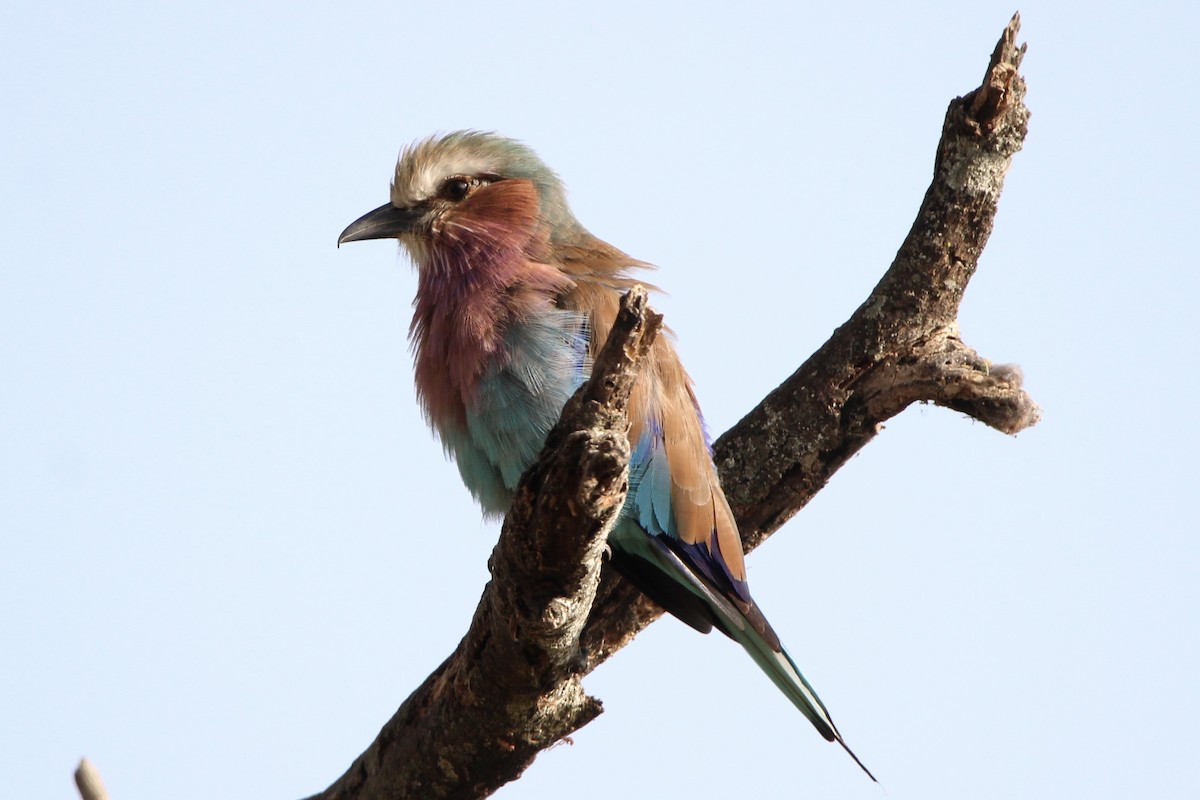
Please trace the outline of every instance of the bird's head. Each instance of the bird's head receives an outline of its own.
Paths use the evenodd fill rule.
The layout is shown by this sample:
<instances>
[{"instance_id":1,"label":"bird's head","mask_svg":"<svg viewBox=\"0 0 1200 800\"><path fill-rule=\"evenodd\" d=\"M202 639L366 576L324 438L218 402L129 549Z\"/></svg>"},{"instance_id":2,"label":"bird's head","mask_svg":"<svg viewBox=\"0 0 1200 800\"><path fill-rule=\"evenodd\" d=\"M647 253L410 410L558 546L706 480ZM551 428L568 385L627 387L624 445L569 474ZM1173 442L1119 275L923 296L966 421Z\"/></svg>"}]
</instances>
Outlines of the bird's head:
<instances>
[{"instance_id":1,"label":"bird's head","mask_svg":"<svg viewBox=\"0 0 1200 800\"><path fill-rule=\"evenodd\" d=\"M527 247L534 238L547 243L568 239L582 230L567 207L563 184L528 146L492 133L461 131L422 140L405 149L398 160L391 188L390 202L362 216L342 231L337 244L359 240L397 238L421 269L444 263L467 263L481 252Z\"/></svg>"}]
</instances>

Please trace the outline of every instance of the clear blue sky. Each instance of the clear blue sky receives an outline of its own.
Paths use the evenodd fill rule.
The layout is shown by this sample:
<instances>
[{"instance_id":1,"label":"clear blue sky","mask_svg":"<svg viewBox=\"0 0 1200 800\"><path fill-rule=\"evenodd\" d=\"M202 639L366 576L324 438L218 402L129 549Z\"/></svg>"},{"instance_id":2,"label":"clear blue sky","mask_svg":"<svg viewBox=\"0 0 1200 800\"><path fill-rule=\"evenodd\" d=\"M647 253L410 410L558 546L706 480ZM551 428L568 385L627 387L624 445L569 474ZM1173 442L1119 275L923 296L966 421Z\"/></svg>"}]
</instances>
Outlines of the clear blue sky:
<instances>
[{"instance_id":1,"label":"clear blue sky","mask_svg":"<svg viewBox=\"0 0 1200 800\"><path fill-rule=\"evenodd\" d=\"M1014 3L831 4L801 12L777 3L595 6L512 3L64 3L11 6L0 38L0 698L0 793L13 798L67 798L77 758L92 757L117 799L303 797L340 776L403 699L455 647L479 598L493 538L414 404L406 332L415 278L390 242L333 247L344 225L384 201L397 149L429 133L467 127L497 130L529 142L565 177L577 215L598 235L661 267L654 279L714 432L724 431L801 362L865 297L899 246L924 192L947 101L976 86ZM961 311L963 337L993 361L1021 363L1045 421L1013 439L939 408L910 408L845 468L816 500L749 560L755 594L887 795L808 725L731 643L661 622L585 681L608 711L499 795L507 800L570 797L1196 798L1200 708L1196 522L1197 132L1194 4L1033 3L1022 7L1032 130L1010 173L993 237Z\"/></svg>"}]
</instances>

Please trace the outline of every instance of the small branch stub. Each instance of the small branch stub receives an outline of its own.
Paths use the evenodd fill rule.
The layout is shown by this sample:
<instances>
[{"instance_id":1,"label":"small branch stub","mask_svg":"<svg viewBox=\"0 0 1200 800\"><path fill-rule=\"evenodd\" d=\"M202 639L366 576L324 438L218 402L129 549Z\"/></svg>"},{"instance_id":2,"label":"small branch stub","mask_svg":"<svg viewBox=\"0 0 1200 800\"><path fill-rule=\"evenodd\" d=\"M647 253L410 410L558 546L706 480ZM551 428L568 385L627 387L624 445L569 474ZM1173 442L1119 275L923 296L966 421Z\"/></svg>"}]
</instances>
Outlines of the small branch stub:
<instances>
[{"instance_id":1,"label":"small branch stub","mask_svg":"<svg viewBox=\"0 0 1200 800\"><path fill-rule=\"evenodd\" d=\"M74 773L75 782L82 800L109 800L109 796L98 771L95 767L87 758L83 758Z\"/></svg>"}]
</instances>

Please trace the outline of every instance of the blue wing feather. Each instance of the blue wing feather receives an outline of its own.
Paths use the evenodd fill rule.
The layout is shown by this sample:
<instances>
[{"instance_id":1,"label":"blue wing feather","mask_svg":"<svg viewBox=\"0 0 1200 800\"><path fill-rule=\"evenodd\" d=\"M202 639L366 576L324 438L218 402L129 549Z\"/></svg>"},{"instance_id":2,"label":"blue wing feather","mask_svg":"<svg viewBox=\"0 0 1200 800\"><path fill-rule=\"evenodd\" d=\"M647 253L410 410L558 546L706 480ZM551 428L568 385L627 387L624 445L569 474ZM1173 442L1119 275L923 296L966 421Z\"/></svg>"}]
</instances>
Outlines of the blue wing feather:
<instances>
[{"instance_id":1,"label":"blue wing feather","mask_svg":"<svg viewBox=\"0 0 1200 800\"><path fill-rule=\"evenodd\" d=\"M719 550L708 542L690 544L683 542L677 529L673 510L671 473L663 440L663 429L655 419L643 426L642 434L631 456L629 494L622 514L634 518L645 533L655 537L666 537L670 548L690 567L706 577L715 587L745 603L751 602L747 583L734 577Z\"/></svg>"}]
</instances>

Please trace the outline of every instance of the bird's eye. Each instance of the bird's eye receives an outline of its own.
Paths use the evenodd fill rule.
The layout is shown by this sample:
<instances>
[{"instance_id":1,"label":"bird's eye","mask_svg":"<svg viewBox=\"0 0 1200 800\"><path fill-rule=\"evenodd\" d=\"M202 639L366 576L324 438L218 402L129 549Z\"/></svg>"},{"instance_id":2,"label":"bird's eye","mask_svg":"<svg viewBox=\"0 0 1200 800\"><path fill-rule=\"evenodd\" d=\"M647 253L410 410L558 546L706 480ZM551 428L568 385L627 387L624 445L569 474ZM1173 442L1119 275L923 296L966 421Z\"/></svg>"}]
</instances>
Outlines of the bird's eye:
<instances>
[{"instance_id":1,"label":"bird's eye","mask_svg":"<svg viewBox=\"0 0 1200 800\"><path fill-rule=\"evenodd\" d=\"M452 201L460 201L466 197L470 189L471 184L467 179L459 177L454 177L446 180L443 185L441 191L442 196Z\"/></svg>"}]
</instances>

